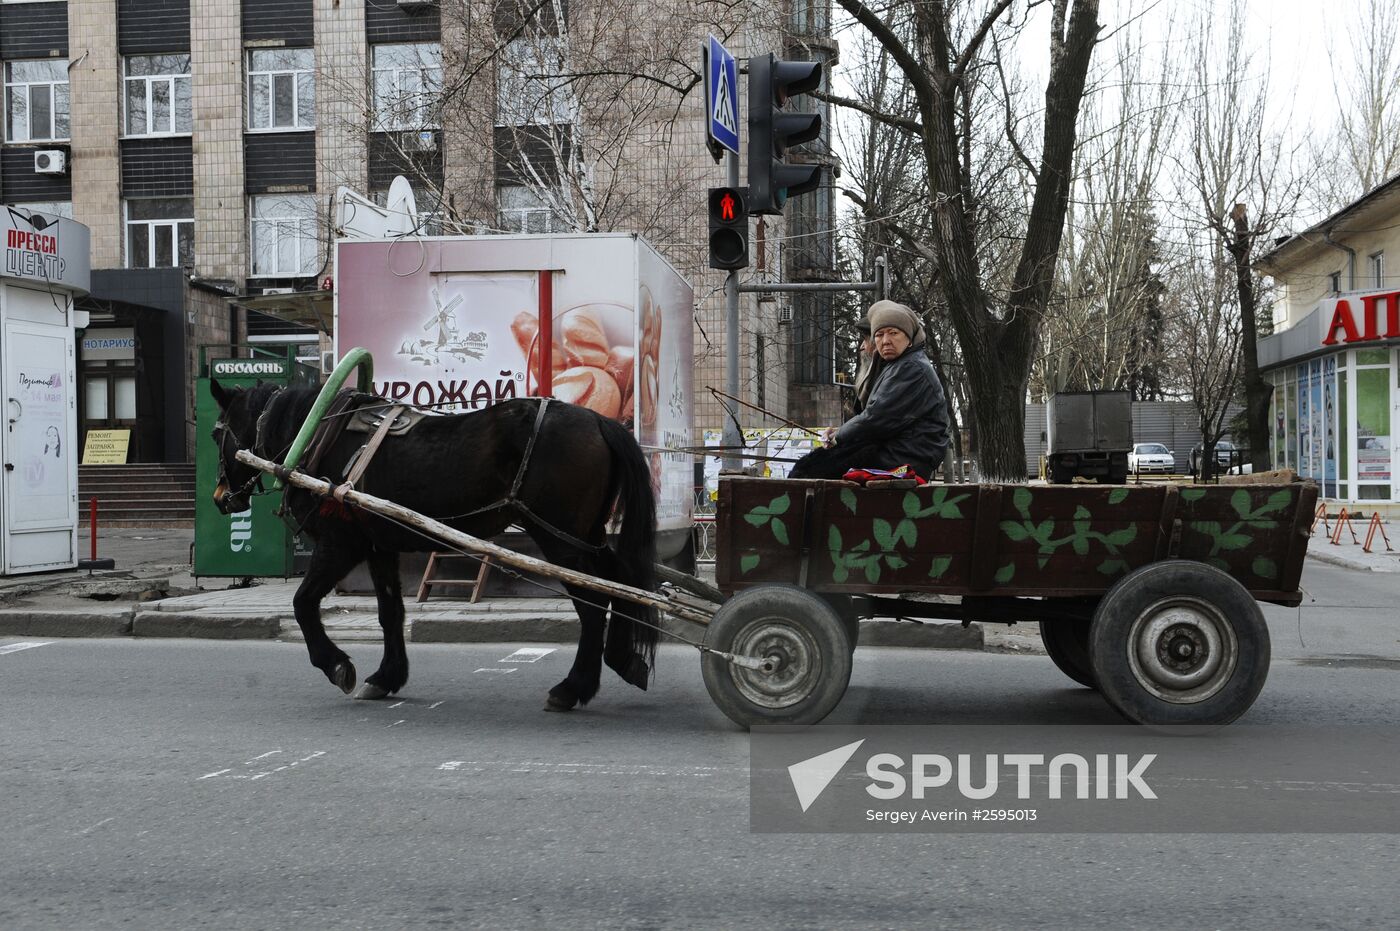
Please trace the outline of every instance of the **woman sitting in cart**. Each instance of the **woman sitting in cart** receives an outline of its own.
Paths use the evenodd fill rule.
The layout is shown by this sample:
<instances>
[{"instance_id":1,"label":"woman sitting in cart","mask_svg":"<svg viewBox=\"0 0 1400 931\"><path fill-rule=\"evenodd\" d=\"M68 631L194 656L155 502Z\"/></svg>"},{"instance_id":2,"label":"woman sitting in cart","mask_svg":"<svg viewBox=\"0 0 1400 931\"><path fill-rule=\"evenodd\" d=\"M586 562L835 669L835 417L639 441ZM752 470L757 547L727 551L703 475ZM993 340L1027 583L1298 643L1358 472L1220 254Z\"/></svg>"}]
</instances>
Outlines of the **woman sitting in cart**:
<instances>
[{"instance_id":1,"label":"woman sitting in cart","mask_svg":"<svg viewBox=\"0 0 1400 931\"><path fill-rule=\"evenodd\" d=\"M879 369L862 410L839 428L828 429L825 439L831 445L806 456L793 467L792 478L840 478L850 469L872 468L890 470L907 464L920 476L928 479L942 462L948 444L946 394L924 349L926 334L916 314L905 305L883 299L871 306L868 317Z\"/></svg>"}]
</instances>

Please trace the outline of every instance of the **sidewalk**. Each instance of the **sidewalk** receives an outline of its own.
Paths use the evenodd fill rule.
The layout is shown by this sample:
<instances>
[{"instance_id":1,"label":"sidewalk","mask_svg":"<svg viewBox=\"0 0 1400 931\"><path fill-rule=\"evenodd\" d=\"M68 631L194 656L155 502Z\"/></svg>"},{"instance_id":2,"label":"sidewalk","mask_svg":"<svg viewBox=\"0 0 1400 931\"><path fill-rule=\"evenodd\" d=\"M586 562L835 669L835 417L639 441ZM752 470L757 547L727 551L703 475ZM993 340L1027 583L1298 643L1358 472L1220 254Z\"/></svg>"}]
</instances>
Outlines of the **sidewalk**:
<instances>
[{"instance_id":1,"label":"sidewalk","mask_svg":"<svg viewBox=\"0 0 1400 931\"><path fill-rule=\"evenodd\" d=\"M249 587L237 587L237 579L193 578L189 560L194 530L110 529L100 535L98 556L116 559L116 569L104 572L70 571L0 578L0 637L107 637L118 636L301 640L291 607L297 580L262 580ZM407 638L412 642L461 643L494 642L576 642L577 619L570 602L561 598L490 598L473 605L466 601L439 597L420 604L410 597L405 600ZM972 625L966 629L954 622L918 624L879 619L862 622L862 645L984 650L1002 652L1043 652L1036 625ZM334 638L349 641L382 639L373 596L332 595L322 603L323 623ZM1387 553L1378 537L1370 555L1349 541L1333 546L1318 529L1309 548L1309 558L1359 571L1400 572L1400 552ZM702 628L667 618L665 628L690 640L704 639ZM89 544L84 534L81 551L87 553Z\"/></svg>"},{"instance_id":2,"label":"sidewalk","mask_svg":"<svg viewBox=\"0 0 1400 931\"><path fill-rule=\"evenodd\" d=\"M116 636L302 640L291 606L298 580L259 580L249 587L239 587L234 579L192 577L189 559L194 530L111 529L100 533L98 556L116 559L116 569L103 572L68 571L0 579L0 637L109 637ZM574 643L578 637L577 616L569 600L561 598L490 598L477 603L436 597L419 604L410 593L405 599L406 639L421 643L539 642ZM917 624L876 619L862 624L861 644L869 645L954 649L1007 649L1022 653L1039 648L1038 636L1032 641L953 622ZM322 622L333 639L349 641L382 640L374 596L332 594L322 602ZM705 629L667 617L663 629L690 640L703 640ZM88 553L89 541L84 533L79 551Z\"/></svg>"}]
</instances>

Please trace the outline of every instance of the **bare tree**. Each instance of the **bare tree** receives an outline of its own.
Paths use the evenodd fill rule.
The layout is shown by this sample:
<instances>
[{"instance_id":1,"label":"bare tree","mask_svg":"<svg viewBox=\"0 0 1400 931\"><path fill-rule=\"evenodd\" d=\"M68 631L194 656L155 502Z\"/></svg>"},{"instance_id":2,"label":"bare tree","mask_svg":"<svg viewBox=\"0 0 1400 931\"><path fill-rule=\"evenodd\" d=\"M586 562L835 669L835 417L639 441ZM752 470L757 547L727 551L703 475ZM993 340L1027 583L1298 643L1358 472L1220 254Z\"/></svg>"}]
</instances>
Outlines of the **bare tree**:
<instances>
[{"instance_id":1,"label":"bare tree","mask_svg":"<svg viewBox=\"0 0 1400 931\"><path fill-rule=\"evenodd\" d=\"M1100 67L1085 115L1076 157L1076 181L1069 206L1061 272L1046 325L1032 385L1047 396L1057 390L1129 389L1138 401L1162 396L1163 310L1162 248L1158 231L1158 186L1180 118L1181 94L1177 63L1169 52L1150 56L1141 27L1131 24L1117 31L1113 56ZM1169 30L1162 47L1170 48Z\"/></svg>"},{"instance_id":2,"label":"bare tree","mask_svg":"<svg viewBox=\"0 0 1400 931\"><path fill-rule=\"evenodd\" d=\"M1045 91L1039 159L1027 156L1019 137L1008 142L1024 156L1030 210L1020 228L1013 271L1001 291L990 278L978 252L979 234L976 195L984 166L974 162L974 71L984 66L988 36L1008 14L1014 0L994 0L973 10L968 3L903 1L881 9L858 0L839 0L840 5L878 40L907 83L916 106L916 121L881 112L859 101L844 101L874 118L905 126L918 134L932 223L919 233L924 249L937 260L941 287L965 362L981 474L991 480L1022 481L1027 474L1023 443L1024 403L1029 373L1054 280L1072 174L1076 129L1089 63L1099 30L1097 0L1051 0L1050 69Z\"/></svg>"},{"instance_id":3,"label":"bare tree","mask_svg":"<svg viewBox=\"0 0 1400 931\"><path fill-rule=\"evenodd\" d=\"M1269 406L1273 390L1259 373L1257 341L1261 327L1270 326L1269 310L1260 299L1261 279L1251 266L1255 245L1272 238L1275 232L1296 215L1302 196L1311 186L1311 172L1295 172L1293 154L1277 135L1268 133L1266 115L1268 99L1267 66L1254 64L1245 32L1245 13L1243 0L1232 0L1222 36L1204 14L1193 28L1198 48L1191 71L1195 85L1189 106L1190 147L1182 167L1182 203L1195 205L1184 218L1188 232L1203 228L1211 238L1204 258L1193 236L1189 260L1220 266L1209 278L1229 282L1231 294L1215 296L1239 316L1239 369L1246 408L1247 442L1255 469L1269 468ZM1196 403L1229 403L1210 392ZM1206 293L1198 280L1190 288L1198 298ZM1203 416L1203 426L1215 415Z\"/></svg>"},{"instance_id":4,"label":"bare tree","mask_svg":"<svg viewBox=\"0 0 1400 931\"><path fill-rule=\"evenodd\" d=\"M1352 0L1349 11L1342 18L1346 25L1344 47L1331 49L1330 60L1344 67L1334 82L1338 117L1337 146L1342 157L1331 154L1325 160L1340 170L1322 176L1329 202L1326 209L1338 209L1400 172L1400 3L1395 0Z\"/></svg>"}]
</instances>

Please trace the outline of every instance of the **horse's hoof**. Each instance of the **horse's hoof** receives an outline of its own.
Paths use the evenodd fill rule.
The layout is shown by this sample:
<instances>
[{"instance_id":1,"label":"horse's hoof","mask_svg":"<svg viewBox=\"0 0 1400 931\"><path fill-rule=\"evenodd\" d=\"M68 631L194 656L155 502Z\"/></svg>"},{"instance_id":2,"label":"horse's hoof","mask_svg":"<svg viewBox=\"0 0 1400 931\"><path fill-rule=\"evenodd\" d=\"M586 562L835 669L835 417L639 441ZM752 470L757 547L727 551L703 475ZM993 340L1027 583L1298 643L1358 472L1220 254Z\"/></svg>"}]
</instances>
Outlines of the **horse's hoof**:
<instances>
[{"instance_id":1,"label":"horse's hoof","mask_svg":"<svg viewBox=\"0 0 1400 931\"><path fill-rule=\"evenodd\" d=\"M552 712L564 712L571 711L578 703L578 699L564 683L550 690L544 710Z\"/></svg>"},{"instance_id":2,"label":"horse's hoof","mask_svg":"<svg viewBox=\"0 0 1400 931\"><path fill-rule=\"evenodd\" d=\"M353 691L351 698L358 700L379 700L388 697L390 693L387 689L373 683L366 681Z\"/></svg>"},{"instance_id":3,"label":"horse's hoof","mask_svg":"<svg viewBox=\"0 0 1400 931\"><path fill-rule=\"evenodd\" d=\"M331 681L345 693L350 694L356 685L356 672L352 663L347 660L336 664L329 677Z\"/></svg>"},{"instance_id":4,"label":"horse's hoof","mask_svg":"<svg viewBox=\"0 0 1400 931\"><path fill-rule=\"evenodd\" d=\"M639 654L633 654L625 671L618 673L624 681L638 688L643 691L647 691L650 675L650 668L644 658Z\"/></svg>"}]
</instances>

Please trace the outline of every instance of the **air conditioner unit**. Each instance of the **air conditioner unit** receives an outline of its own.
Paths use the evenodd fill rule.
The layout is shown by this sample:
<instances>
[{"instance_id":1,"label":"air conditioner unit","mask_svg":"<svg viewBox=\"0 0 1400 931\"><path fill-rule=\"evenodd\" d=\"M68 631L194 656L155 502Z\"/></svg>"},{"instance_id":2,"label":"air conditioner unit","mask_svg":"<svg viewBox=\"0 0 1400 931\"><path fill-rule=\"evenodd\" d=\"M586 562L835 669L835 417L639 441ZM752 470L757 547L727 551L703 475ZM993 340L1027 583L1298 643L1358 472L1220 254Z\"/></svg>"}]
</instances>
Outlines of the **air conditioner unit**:
<instances>
[{"instance_id":1,"label":"air conditioner unit","mask_svg":"<svg viewBox=\"0 0 1400 931\"><path fill-rule=\"evenodd\" d=\"M404 132L400 134L400 147L403 151L411 153L429 153L436 152L438 148L436 134L431 130Z\"/></svg>"},{"instance_id":2,"label":"air conditioner unit","mask_svg":"<svg viewBox=\"0 0 1400 931\"><path fill-rule=\"evenodd\" d=\"M59 175L66 173L67 169L67 153L62 150L37 150L34 154L34 170L36 174Z\"/></svg>"},{"instance_id":3,"label":"air conditioner unit","mask_svg":"<svg viewBox=\"0 0 1400 931\"><path fill-rule=\"evenodd\" d=\"M261 289L263 295L268 295L289 294L294 293L294 289L290 287L265 287Z\"/></svg>"},{"instance_id":4,"label":"air conditioner unit","mask_svg":"<svg viewBox=\"0 0 1400 931\"><path fill-rule=\"evenodd\" d=\"M793 317L793 312L791 306L778 307L777 320L778 324L791 324Z\"/></svg>"}]
</instances>

